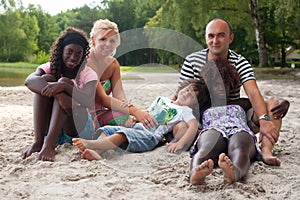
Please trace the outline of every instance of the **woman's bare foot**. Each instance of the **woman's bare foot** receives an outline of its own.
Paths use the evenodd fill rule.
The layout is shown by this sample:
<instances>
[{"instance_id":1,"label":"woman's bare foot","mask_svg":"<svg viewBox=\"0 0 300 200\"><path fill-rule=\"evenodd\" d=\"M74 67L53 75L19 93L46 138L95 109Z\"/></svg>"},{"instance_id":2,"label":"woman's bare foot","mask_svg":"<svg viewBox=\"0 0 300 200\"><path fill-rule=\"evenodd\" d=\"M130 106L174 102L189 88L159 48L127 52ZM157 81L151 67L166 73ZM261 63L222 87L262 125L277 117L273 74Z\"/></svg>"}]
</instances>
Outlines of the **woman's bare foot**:
<instances>
[{"instance_id":1,"label":"woman's bare foot","mask_svg":"<svg viewBox=\"0 0 300 200\"><path fill-rule=\"evenodd\" d=\"M218 164L220 168L221 168L224 173L224 182L225 184L230 183L232 183L236 181L235 178L235 174L234 167L232 162L229 158L225 153L221 153L219 156Z\"/></svg>"},{"instance_id":2,"label":"woman's bare foot","mask_svg":"<svg viewBox=\"0 0 300 200\"><path fill-rule=\"evenodd\" d=\"M81 138L73 138L72 141L74 146L75 146L82 152L84 152L85 148L86 150L85 140Z\"/></svg>"},{"instance_id":3,"label":"woman's bare foot","mask_svg":"<svg viewBox=\"0 0 300 200\"><path fill-rule=\"evenodd\" d=\"M213 160L210 159L203 162L199 165L193 168L190 173L190 183L194 185L201 184L204 182L206 176L207 176L212 173L214 165L214 164Z\"/></svg>"},{"instance_id":4,"label":"woman's bare foot","mask_svg":"<svg viewBox=\"0 0 300 200\"><path fill-rule=\"evenodd\" d=\"M85 149L81 155L81 158L84 159L85 159L89 161L96 160L101 160L102 158L96 151L89 149Z\"/></svg>"},{"instance_id":5,"label":"woman's bare foot","mask_svg":"<svg viewBox=\"0 0 300 200\"><path fill-rule=\"evenodd\" d=\"M32 153L39 152L42 148L43 143L39 144L40 143L34 143L24 151L21 155L22 159L24 159L30 156Z\"/></svg>"},{"instance_id":6,"label":"woman's bare foot","mask_svg":"<svg viewBox=\"0 0 300 200\"><path fill-rule=\"evenodd\" d=\"M55 155L56 153L55 148L50 147L46 147L44 146L38 155L37 160L45 161L49 161L54 162Z\"/></svg>"}]
</instances>

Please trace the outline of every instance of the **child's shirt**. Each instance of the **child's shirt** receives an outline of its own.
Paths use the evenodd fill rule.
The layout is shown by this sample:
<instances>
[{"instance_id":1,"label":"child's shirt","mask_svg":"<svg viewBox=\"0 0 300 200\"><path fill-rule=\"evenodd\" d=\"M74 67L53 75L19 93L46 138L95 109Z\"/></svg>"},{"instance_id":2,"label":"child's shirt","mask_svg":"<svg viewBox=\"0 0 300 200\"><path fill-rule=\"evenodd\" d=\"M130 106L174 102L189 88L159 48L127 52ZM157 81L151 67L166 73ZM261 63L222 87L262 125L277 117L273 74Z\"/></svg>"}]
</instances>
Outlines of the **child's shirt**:
<instances>
[{"instance_id":1,"label":"child's shirt","mask_svg":"<svg viewBox=\"0 0 300 200\"><path fill-rule=\"evenodd\" d=\"M171 102L173 101L168 98L164 97L157 97L155 100L148 109L149 113L153 116L154 116L158 123L157 127L151 130L155 133L154 134L158 140L162 140L163 136L167 133L172 130L175 125L180 121L183 121L188 122L193 119L196 119L191 108L187 106L180 106L173 103Z\"/></svg>"}]
</instances>

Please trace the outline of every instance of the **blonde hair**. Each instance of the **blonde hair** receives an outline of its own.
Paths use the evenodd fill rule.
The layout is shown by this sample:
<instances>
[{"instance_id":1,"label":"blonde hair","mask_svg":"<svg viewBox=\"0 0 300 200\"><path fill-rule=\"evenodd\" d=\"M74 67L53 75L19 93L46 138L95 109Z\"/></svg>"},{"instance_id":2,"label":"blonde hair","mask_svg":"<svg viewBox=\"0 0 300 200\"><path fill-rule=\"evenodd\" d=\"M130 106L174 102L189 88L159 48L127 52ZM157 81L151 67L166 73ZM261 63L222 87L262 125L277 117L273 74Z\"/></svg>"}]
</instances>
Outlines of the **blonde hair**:
<instances>
[{"instance_id":1,"label":"blonde hair","mask_svg":"<svg viewBox=\"0 0 300 200\"><path fill-rule=\"evenodd\" d=\"M100 19L96 21L95 21L90 33L90 38L96 37L97 35L101 34L102 31L105 31L106 33L111 30L115 32L116 34L117 40L116 47L120 45L120 36L117 24L107 19ZM92 42L92 40L90 40L90 45L91 49L93 47Z\"/></svg>"}]
</instances>

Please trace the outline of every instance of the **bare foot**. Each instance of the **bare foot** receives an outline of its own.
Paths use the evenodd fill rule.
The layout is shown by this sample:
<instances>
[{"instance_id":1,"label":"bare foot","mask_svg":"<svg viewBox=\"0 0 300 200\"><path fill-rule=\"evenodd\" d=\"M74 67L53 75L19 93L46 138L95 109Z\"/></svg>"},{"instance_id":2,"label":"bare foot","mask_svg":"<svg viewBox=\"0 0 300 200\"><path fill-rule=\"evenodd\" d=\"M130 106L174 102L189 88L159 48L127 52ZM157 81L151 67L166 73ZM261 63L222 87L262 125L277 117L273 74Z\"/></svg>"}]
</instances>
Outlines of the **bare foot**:
<instances>
[{"instance_id":1,"label":"bare foot","mask_svg":"<svg viewBox=\"0 0 300 200\"><path fill-rule=\"evenodd\" d=\"M221 168L224 173L224 184L231 183L235 182L235 178L234 167L232 162L229 158L225 153L221 153L219 156L218 164L220 168Z\"/></svg>"},{"instance_id":2,"label":"bare foot","mask_svg":"<svg viewBox=\"0 0 300 200\"><path fill-rule=\"evenodd\" d=\"M39 144L38 143L34 143L24 151L21 155L22 159L24 159L30 156L32 153L39 152L42 148L43 143Z\"/></svg>"},{"instance_id":3,"label":"bare foot","mask_svg":"<svg viewBox=\"0 0 300 200\"><path fill-rule=\"evenodd\" d=\"M84 159L85 159L89 161L96 160L101 160L102 158L96 151L89 149L85 149L81 155L81 158Z\"/></svg>"},{"instance_id":4,"label":"bare foot","mask_svg":"<svg viewBox=\"0 0 300 200\"><path fill-rule=\"evenodd\" d=\"M73 145L75 145L81 152L85 152L84 151L86 148L84 141L84 139L80 138L74 138L72 139Z\"/></svg>"},{"instance_id":5,"label":"bare foot","mask_svg":"<svg viewBox=\"0 0 300 200\"><path fill-rule=\"evenodd\" d=\"M55 157L56 152L54 148L48 147L46 147L44 146L38 155L38 158L36 159L43 161L49 161L53 162Z\"/></svg>"},{"instance_id":6,"label":"bare foot","mask_svg":"<svg viewBox=\"0 0 300 200\"><path fill-rule=\"evenodd\" d=\"M272 153L262 153L262 158L264 163L268 165L279 166L280 166L281 162L280 159L275 156L272 155Z\"/></svg>"},{"instance_id":7,"label":"bare foot","mask_svg":"<svg viewBox=\"0 0 300 200\"><path fill-rule=\"evenodd\" d=\"M212 173L214 165L213 160L210 159L203 162L199 165L193 168L190 173L190 183L194 185L201 184L204 182L206 176L207 176Z\"/></svg>"}]
</instances>

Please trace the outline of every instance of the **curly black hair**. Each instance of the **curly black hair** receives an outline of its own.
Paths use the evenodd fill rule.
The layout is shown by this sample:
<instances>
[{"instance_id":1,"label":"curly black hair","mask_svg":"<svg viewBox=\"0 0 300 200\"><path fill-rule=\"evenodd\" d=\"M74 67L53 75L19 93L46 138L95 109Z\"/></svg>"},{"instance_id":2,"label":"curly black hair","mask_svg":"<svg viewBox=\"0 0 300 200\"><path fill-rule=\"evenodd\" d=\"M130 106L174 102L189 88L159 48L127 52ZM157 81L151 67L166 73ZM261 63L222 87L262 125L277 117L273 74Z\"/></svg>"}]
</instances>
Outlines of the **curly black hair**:
<instances>
[{"instance_id":1,"label":"curly black hair","mask_svg":"<svg viewBox=\"0 0 300 200\"><path fill-rule=\"evenodd\" d=\"M79 64L75 69L75 74L77 74L76 78L76 82L78 86L79 85L80 75L81 70L83 70L86 62L86 58L88 57L90 48L88 42L87 35L83 30L72 27L67 27L65 31L63 31L61 35L54 41L50 49L50 63L51 73L55 78L57 80L62 76L60 75L64 76L64 71L65 65L62 58L64 45L63 47L63 43L64 39L68 33L77 33L83 36L86 40L86 47L82 49L84 50L82 58Z\"/></svg>"},{"instance_id":2,"label":"curly black hair","mask_svg":"<svg viewBox=\"0 0 300 200\"><path fill-rule=\"evenodd\" d=\"M219 59L208 61L204 67L202 67L200 74L201 74L201 78L199 79L203 79L208 86L214 84L218 78L222 78L224 86L228 86L229 91L225 91L228 92L234 89L239 87L240 85L240 77L235 68L232 64L230 64L228 60L226 60L218 58Z\"/></svg>"},{"instance_id":3,"label":"curly black hair","mask_svg":"<svg viewBox=\"0 0 300 200\"><path fill-rule=\"evenodd\" d=\"M230 64L228 60L218 59L214 60L211 60L206 63L201 70L200 74L201 74L199 82L199 84L206 85L204 86L208 89L203 91L202 95L201 93L202 98L202 102L199 102L199 107L201 115L207 108L211 107L211 99L210 95L208 91L210 91L209 88L211 87L221 78L225 87L226 97L228 97L230 91L240 86L240 77L234 66Z\"/></svg>"}]
</instances>

